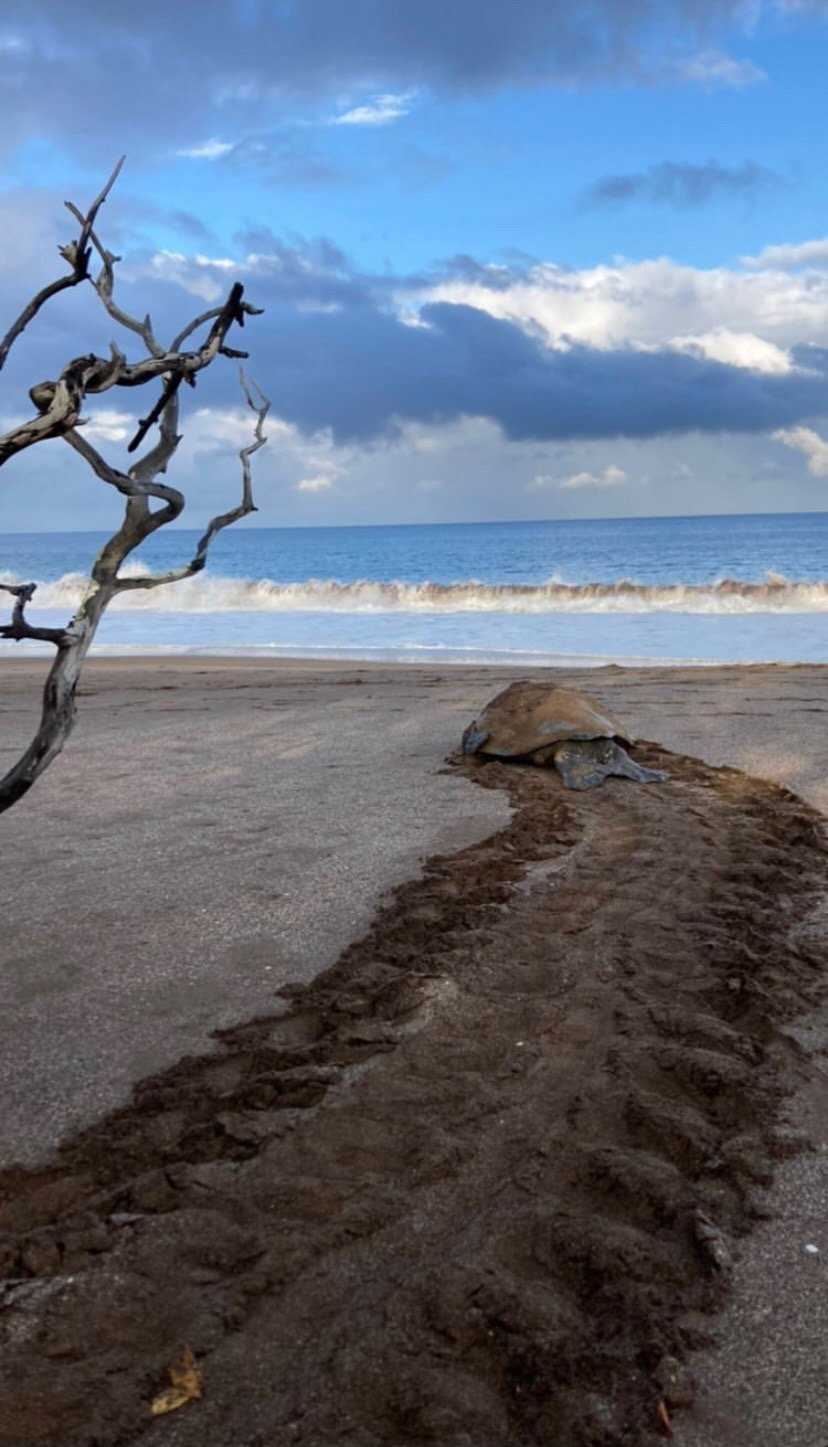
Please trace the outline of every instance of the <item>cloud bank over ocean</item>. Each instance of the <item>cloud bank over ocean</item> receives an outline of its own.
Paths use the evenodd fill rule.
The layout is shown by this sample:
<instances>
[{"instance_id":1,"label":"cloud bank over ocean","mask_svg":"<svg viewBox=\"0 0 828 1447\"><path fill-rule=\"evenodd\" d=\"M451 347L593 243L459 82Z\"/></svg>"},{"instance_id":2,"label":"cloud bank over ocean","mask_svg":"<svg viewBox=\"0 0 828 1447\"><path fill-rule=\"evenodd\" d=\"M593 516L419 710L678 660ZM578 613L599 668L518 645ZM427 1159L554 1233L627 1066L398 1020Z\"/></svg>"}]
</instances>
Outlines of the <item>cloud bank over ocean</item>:
<instances>
[{"instance_id":1,"label":"cloud bank over ocean","mask_svg":"<svg viewBox=\"0 0 828 1447\"><path fill-rule=\"evenodd\" d=\"M599 0L587 12L555 0L525 0L508 15L495 0L339 5L330 0L165 6L151 0L127 24L118 8L95 0L78 15L49 0L36 17L20 0L9 0L0 19L0 81L9 100L4 138L8 178L0 193L0 318L10 317L55 271L56 247L69 238L63 199L92 196L117 148L130 151L127 167L99 222L104 242L119 252L118 297L132 313L151 312L158 335L171 337L192 313L218 304L235 278L265 311L245 332L253 372L272 398L271 447L259 459L261 523L559 516L818 508L824 505L822 447L828 445L828 245L814 187L821 163L803 115L823 81L812 67L828 14L820 3ZM185 438L174 468L192 498L186 521L197 524L226 498L246 422L230 367L213 367L185 403ZM1 381L0 417L25 417L31 382L55 375L78 350L107 351L114 328L89 291L58 297L16 349ZM19 459L4 477L3 522L12 529L46 525L32 514L32 489L53 527L108 520L112 506L58 441ZM89 407L89 435L118 454L134 422L132 396L116 391ZM809 134L808 156L790 145Z\"/></svg>"}]
</instances>

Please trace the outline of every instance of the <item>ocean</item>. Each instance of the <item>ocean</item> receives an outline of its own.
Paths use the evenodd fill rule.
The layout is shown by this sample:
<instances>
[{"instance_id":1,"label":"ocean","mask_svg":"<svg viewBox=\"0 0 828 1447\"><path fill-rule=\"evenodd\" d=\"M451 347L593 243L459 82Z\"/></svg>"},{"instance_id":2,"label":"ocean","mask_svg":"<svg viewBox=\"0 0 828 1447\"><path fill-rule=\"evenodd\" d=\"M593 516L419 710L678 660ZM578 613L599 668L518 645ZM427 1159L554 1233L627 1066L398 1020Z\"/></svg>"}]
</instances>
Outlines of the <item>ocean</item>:
<instances>
[{"instance_id":1,"label":"ocean","mask_svg":"<svg viewBox=\"0 0 828 1447\"><path fill-rule=\"evenodd\" d=\"M570 665L828 661L828 513L431 525L275 529L249 526L229 529L216 538L205 573L157 591L132 593L109 609L94 645L94 654L221 654L466 663L563 664ZM103 534L69 532L7 535L0 543L0 582L38 581L31 621L64 623L82 595L84 580ZM129 566L131 571L177 565L192 551L197 533L179 529L156 535ZM45 645L0 643L0 656L52 651Z\"/></svg>"}]
</instances>

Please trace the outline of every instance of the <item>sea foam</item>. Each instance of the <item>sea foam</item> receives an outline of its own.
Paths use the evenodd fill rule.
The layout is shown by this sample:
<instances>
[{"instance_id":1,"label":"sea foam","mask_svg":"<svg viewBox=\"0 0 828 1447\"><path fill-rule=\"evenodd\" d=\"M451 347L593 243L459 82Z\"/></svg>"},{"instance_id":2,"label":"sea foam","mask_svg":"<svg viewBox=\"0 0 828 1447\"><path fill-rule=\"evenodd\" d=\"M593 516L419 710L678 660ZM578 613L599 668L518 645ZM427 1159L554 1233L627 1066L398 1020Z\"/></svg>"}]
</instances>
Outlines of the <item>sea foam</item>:
<instances>
[{"instance_id":1,"label":"sea foam","mask_svg":"<svg viewBox=\"0 0 828 1447\"><path fill-rule=\"evenodd\" d=\"M708 584L648 585L629 579L578 584L552 579L542 584L488 584L471 579L447 584L432 582L307 580L283 583L271 580L202 575L158 588L128 592L112 601L113 610L171 613L268 613L315 612L356 613L502 613L525 614L570 613L678 613L732 615L759 613L819 613L828 611L828 581L793 581L770 571L759 583L725 577ZM66 573L54 581L39 582L29 610L75 610L89 582L81 573ZM0 573L0 582L13 583L24 581L10 573ZM143 571L134 564L124 572L136 578Z\"/></svg>"}]
</instances>

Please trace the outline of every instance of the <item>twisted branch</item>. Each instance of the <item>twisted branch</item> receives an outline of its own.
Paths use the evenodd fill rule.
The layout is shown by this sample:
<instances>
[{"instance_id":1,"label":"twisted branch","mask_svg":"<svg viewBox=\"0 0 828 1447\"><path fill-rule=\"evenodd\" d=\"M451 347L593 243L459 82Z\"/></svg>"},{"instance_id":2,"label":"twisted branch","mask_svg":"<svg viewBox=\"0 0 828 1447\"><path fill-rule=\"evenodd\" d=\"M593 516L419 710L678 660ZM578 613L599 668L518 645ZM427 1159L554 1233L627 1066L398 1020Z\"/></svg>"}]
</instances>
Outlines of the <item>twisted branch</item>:
<instances>
[{"instance_id":1,"label":"twisted branch","mask_svg":"<svg viewBox=\"0 0 828 1447\"><path fill-rule=\"evenodd\" d=\"M129 365L116 348L108 360L89 354L70 361L57 382L46 381L32 387L29 394L40 415L0 437L0 467L12 456L47 438L63 435L77 424L83 401L87 395L100 393L114 386L134 387L168 375L176 379L175 387L210 364L219 353L229 328L235 323L242 325L244 314L242 307L243 285L237 282L233 286L206 339L197 350L185 352L170 350ZM161 408L156 407L147 419L143 419L129 450L136 448L160 414Z\"/></svg>"},{"instance_id":2,"label":"twisted branch","mask_svg":"<svg viewBox=\"0 0 828 1447\"><path fill-rule=\"evenodd\" d=\"M37 295L16 321L2 344L0 367L16 337L54 292L88 278L110 317L140 337L149 356L131 363L114 343L108 360L92 354L74 358L55 381L45 381L31 388L29 395L39 414L0 438L0 463L42 440L62 436L98 478L126 499L122 524L101 548L91 568L89 587L66 628L42 628L29 624L24 613L36 590L36 583L0 584L15 599L10 622L0 626L0 639L46 641L56 646L57 654L45 684L40 727L25 754L0 781L0 813L22 797L64 745L74 724L76 688L83 662L109 601L123 591L153 588L194 575L204 568L211 543L218 532L254 511L250 458L266 441L263 427L271 402L240 372L245 401L256 417L252 443L240 449L242 492L239 505L211 520L188 564L164 574L124 579L119 572L128 556L153 533L182 514L186 499L180 490L160 481L179 444L179 393L182 381L194 385L196 374L221 355L239 357L248 355L226 344L229 329L261 311L243 300L242 283L234 283L224 304L194 318L165 349L156 338L149 315L140 321L121 308L114 298L115 264L119 258L105 248L94 228L95 217L121 169L120 163L85 217L72 202L66 206L81 226L78 240L60 250L73 269L69 275ZM111 464L80 431L83 399L115 387L134 387L162 380L161 393L127 447L136 452L153 427L159 428L156 442L125 471ZM184 341L210 322L210 331L198 347L183 352ZM101 258L101 273L94 279L87 273L92 250Z\"/></svg>"},{"instance_id":3,"label":"twisted branch","mask_svg":"<svg viewBox=\"0 0 828 1447\"><path fill-rule=\"evenodd\" d=\"M93 227L98 213L113 187L123 166L125 157L121 158L84 217L75 207L70 207L81 227L78 239L59 248L59 252L71 267L70 273L47 285L29 302L14 322L0 343L0 372L3 367L13 344L46 302L61 291L76 286L87 278L91 250L89 243Z\"/></svg>"},{"instance_id":4,"label":"twisted branch","mask_svg":"<svg viewBox=\"0 0 828 1447\"><path fill-rule=\"evenodd\" d=\"M97 278L89 278L93 286L109 315L121 325L140 336L151 355L160 356L164 350L155 338L149 314L141 321L127 313L114 301L114 264L123 258L105 249L93 227L89 227L89 238L102 263L102 269ZM70 202L65 202L66 207L78 220L82 219L79 210ZM172 350L178 350L174 342Z\"/></svg>"},{"instance_id":5,"label":"twisted branch","mask_svg":"<svg viewBox=\"0 0 828 1447\"><path fill-rule=\"evenodd\" d=\"M252 477L250 459L267 441L263 428L271 403L254 381L249 383L240 367L240 380L247 404L257 417L253 442L238 452L242 467L242 500L236 508L213 518L199 541L193 558L179 568L161 574L117 579L116 592L146 590L185 579L203 570L211 542L218 532L253 512L257 511L252 495Z\"/></svg>"}]
</instances>

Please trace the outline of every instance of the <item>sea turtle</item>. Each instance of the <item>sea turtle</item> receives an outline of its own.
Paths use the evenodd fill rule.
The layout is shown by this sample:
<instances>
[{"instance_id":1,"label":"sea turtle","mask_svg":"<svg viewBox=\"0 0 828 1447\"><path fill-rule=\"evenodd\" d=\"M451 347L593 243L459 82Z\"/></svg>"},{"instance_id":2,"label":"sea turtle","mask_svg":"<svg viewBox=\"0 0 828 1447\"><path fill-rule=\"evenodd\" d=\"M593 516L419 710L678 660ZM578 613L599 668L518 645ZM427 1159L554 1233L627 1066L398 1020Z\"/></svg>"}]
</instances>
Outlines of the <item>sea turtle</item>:
<instances>
[{"instance_id":1,"label":"sea turtle","mask_svg":"<svg viewBox=\"0 0 828 1447\"><path fill-rule=\"evenodd\" d=\"M599 785L608 775L618 775L641 783L663 781L667 774L638 765L623 747L630 742L619 722L607 714L600 705L581 693L526 680L514 682L494 698L464 732L462 739L463 753L524 760L556 768L568 788L582 790Z\"/></svg>"}]
</instances>

